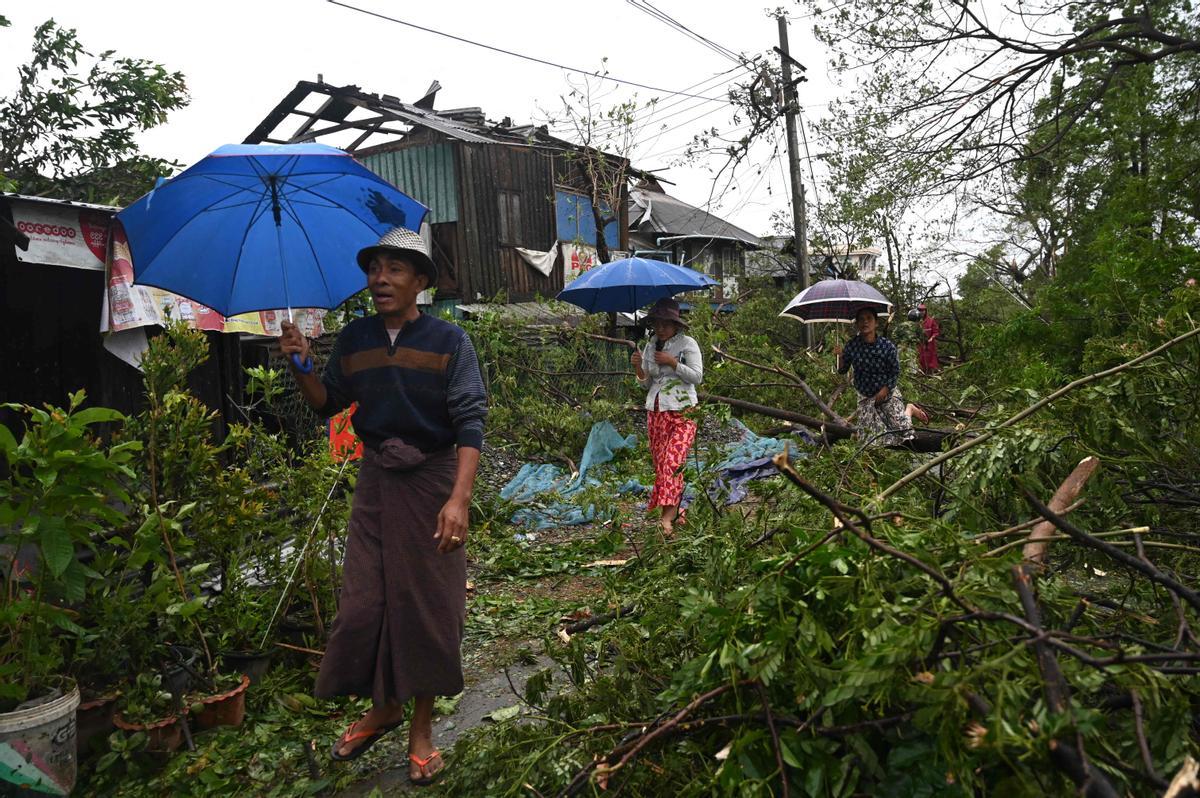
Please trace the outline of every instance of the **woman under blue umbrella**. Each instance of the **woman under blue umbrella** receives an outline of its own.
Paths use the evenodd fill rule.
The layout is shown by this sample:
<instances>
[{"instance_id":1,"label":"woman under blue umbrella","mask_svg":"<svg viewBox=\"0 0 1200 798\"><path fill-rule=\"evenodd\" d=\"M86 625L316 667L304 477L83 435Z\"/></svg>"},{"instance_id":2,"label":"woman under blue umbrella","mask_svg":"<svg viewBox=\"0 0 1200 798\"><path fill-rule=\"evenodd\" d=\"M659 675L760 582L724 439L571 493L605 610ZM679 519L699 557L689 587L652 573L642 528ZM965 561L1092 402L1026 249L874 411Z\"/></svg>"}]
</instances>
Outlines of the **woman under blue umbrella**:
<instances>
[{"instance_id":1,"label":"woman under blue umbrella","mask_svg":"<svg viewBox=\"0 0 1200 798\"><path fill-rule=\"evenodd\" d=\"M696 340L682 333L688 328L680 316L679 303L673 299L664 298L656 302L644 319L655 330L643 351L635 351L631 357L638 381L647 391L646 403L649 443L655 471L655 481L647 509L662 507L660 521L664 538L673 537L675 522L681 521L680 508L684 487L682 471L697 431L697 423L683 414L687 409L697 404L696 386L703 381L703 365L701 352Z\"/></svg>"}]
</instances>

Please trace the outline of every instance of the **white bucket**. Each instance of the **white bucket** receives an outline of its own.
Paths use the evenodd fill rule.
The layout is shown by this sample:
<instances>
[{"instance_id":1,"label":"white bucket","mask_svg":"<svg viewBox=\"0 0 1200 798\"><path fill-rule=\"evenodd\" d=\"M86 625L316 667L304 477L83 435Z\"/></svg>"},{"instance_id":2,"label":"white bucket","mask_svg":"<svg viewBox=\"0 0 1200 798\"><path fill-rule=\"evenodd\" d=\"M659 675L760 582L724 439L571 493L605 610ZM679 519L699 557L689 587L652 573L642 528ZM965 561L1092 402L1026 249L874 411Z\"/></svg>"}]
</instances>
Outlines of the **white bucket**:
<instances>
[{"instance_id":1,"label":"white bucket","mask_svg":"<svg viewBox=\"0 0 1200 798\"><path fill-rule=\"evenodd\" d=\"M74 787L76 776L76 709L80 701L79 690L72 685L70 691L43 703L6 713L0 713L0 793L8 794L15 785L18 794L67 796Z\"/></svg>"}]
</instances>

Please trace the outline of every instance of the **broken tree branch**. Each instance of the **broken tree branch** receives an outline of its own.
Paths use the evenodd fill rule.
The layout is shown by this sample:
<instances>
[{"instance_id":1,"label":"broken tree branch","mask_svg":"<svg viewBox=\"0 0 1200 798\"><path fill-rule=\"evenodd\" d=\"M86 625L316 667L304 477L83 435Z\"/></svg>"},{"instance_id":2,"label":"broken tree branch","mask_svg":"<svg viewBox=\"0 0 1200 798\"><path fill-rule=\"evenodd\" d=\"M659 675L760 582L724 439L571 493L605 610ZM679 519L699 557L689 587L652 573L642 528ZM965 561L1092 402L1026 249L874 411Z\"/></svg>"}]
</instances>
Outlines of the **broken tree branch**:
<instances>
[{"instance_id":1,"label":"broken tree branch","mask_svg":"<svg viewBox=\"0 0 1200 798\"><path fill-rule=\"evenodd\" d=\"M724 358L743 365L759 370L777 374L792 382L803 391L806 395L821 411L826 417L838 425L849 426L847 421L839 415L815 393L801 376L777 367L752 362L733 356L722 350L714 344L711 348L715 353Z\"/></svg>"},{"instance_id":2,"label":"broken tree branch","mask_svg":"<svg viewBox=\"0 0 1200 798\"><path fill-rule=\"evenodd\" d=\"M1053 713L1061 713L1067 709L1069 698L1069 689L1055 655L1045 641L1039 608L1033 593L1031 571L1027 566L1013 565L1012 572L1014 585L1020 599L1026 618L1032 626L1039 630L1039 635L1033 639L1032 645L1042 676L1044 693L1047 705Z\"/></svg>"},{"instance_id":3,"label":"broken tree branch","mask_svg":"<svg viewBox=\"0 0 1200 798\"><path fill-rule=\"evenodd\" d=\"M1200 333L1199 326L1139 356L1111 368L1077 379L995 426L981 432L978 437L969 440L933 458L895 482L876 497L875 504L879 503L944 462L988 440L1001 430L1016 424L1074 390L1107 378L1153 358Z\"/></svg>"},{"instance_id":4,"label":"broken tree branch","mask_svg":"<svg viewBox=\"0 0 1200 798\"><path fill-rule=\"evenodd\" d=\"M1045 519L1039 518L1034 518L999 531L984 533L976 536L972 539L978 542L982 542L998 538L1007 537L1027 530L1037 525L1045 522ZM1064 516L1078 508L1085 502L1083 500L1079 500L1062 509L1060 514Z\"/></svg>"},{"instance_id":5,"label":"broken tree branch","mask_svg":"<svg viewBox=\"0 0 1200 798\"><path fill-rule=\"evenodd\" d=\"M1084 487L1099 466L1099 459L1093 456L1089 456L1081 461L1061 484L1052 497L1048 506L1053 512L1062 514L1066 508L1076 500ZM1043 521L1035 525L1023 550L1023 560L1039 567L1043 565L1050 538L1055 528L1051 521Z\"/></svg>"},{"instance_id":6,"label":"broken tree branch","mask_svg":"<svg viewBox=\"0 0 1200 798\"><path fill-rule=\"evenodd\" d=\"M776 763L780 777L783 798L790 798L787 772L783 761L779 736L769 701L765 690L760 682L756 684L766 717L768 726L772 740Z\"/></svg>"},{"instance_id":7,"label":"broken tree branch","mask_svg":"<svg viewBox=\"0 0 1200 798\"><path fill-rule=\"evenodd\" d=\"M636 604L626 604L617 611L608 612L595 615L564 627L564 631L571 635L587 630L595 626L601 625L616 619L625 617L633 613L636 607Z\"/></svg>"},{"instance_id":8,"label":"broken tree branch","mask_svg":"<svg viewBox=\"0 0 1200 798\"><path fill-rule=\"evenodd\" d=\"M1158 773L1153 764L1153 760L1145 733L1143 711L1143 706L1137 691L1131 689L1130 694L1135 722L1135 731L1140 751L1147 774L1161 788L1168 785Z\"/></svg>"},{"instance_id":9,"label":"broken tree branch","mask_svg":"<svg viewBox=\"0 0 1200 798\"><path fill-rule=\"evenodd\" d=\"M1190 604L1195 610L1200 610L1200 595L1165 574L1156 567L1080 530L1044 505L1027 489L1021 489L1033 509L1041 514L1050 521L1060 530L1074 539L1079 543L1102 552L1118 562L1146 576L1171 591Z\"/></svg>"}]
</instances>

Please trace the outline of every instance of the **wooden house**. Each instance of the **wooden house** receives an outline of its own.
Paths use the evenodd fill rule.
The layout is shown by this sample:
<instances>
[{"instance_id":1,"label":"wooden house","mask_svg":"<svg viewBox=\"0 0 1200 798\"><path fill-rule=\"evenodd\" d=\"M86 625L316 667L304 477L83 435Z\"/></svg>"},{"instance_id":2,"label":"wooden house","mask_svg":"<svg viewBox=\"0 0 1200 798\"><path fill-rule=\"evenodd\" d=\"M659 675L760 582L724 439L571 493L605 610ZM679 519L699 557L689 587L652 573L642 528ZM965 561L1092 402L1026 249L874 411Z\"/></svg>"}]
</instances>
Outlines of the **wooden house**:
<instances>
[{"instance_id":1,"label":"wooden house","mask_svg":"<svg viewBox=\"0 0 1200 798\"><path fill-rule=\"evenodd\" d=\"M393 96L369 94L354 86L335 87L320 80L300 82L246 139L245 143L286 143L319 141L346 149L369 168L430 208L428 235L440 274L436 298L471 302L499 297L512 302L555 296L572 270L571 253L596 241L589 188L572 156L580 148L548 134L544 127L514 126L509 119L489 123L480 108L433 110L439 85L435 82L423 99L408 104ZM626 202L617 207L618 218L606 226L606 243L611 251L628 250Z\"/></svg>"},{"instance_id":2,"label":"wooden house","mask_svg":"<svg viewBox=\"0 0 1200 798\"><path fill-rule=\"evenodd\" d=\"M629 193L630 241L635 254L660 258L706 273L721 283L723 293L729 297L738 293L738 279L746 275L746 253L761 248L761 241L757 236L701 208L689 204L667 193L658 180L646 176Z\"/></svg>"}]
</instances>

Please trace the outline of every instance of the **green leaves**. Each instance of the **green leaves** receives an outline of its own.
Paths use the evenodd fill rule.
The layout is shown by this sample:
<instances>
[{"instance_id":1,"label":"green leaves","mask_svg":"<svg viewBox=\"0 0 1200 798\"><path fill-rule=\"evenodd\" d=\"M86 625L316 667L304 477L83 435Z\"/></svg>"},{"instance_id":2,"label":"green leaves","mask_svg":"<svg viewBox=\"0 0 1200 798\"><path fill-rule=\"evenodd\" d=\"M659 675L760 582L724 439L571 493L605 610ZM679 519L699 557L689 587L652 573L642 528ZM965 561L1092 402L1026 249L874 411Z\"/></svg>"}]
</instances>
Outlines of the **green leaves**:
<instances>
[{"instance_id":1,"label":"green leaves","mask_svg":"<svg viewBox=\"0 0 1200 798\"><path fill-rule=\"evenodd\" d=\"M86 599L89 584L101 575L77 560L78 551L93 548L95 535L106 530L117 531L126 519L116 504L128 499L123 482L131 473L126 465L128 450L106 449L90 430L97 423L120 423L122 415L104 408L81 408L85 398L81 391L71 395L68 407L39 409L14 404L5 407L25 414L25 430L19 443L7 428L0 427L0 443L7 465L7 478L0 482L0 542L15 552L25 547L38 554L38 563L27 569L4 570L0 594L0 608L9 615L8 634L0 635L0 671L15 664L21 671L21 690L61 668L65 640L86 634L83 628L69 619L55 604L76 604ZM29 589L33 599L16 598Z\"/></svg>"},{"instance_id":2,"label":"green leaves","mask_svg":"<svg viewBox=\"0 0 1200 798\"><path fill-rule=\"evenodd\" d=\"M139 155L136 134L162 123L169 112L185 105L188 100L183 76L156 63L137 58L118 58L111 50L92 56L78 40L76 32L49 20L38 27L34 34L32 59L18 70L20 84L10 96L0 98L0 179L27 194L49 194L72 199L113 204L134 199L153 185L154 178L168 175L174 163Z\"/></svg>"},{"instance_id":3,"label":"green leaves","mask_svg":"<svg viewBox=\"0 0 1200 798\"><path fill-rule=\"evenodd\" d=\"M37 535L44 560L52 576L59 578L74 558L74 542L63 518L41 518L37 524Z\"/></svg>"}]
</instances>

